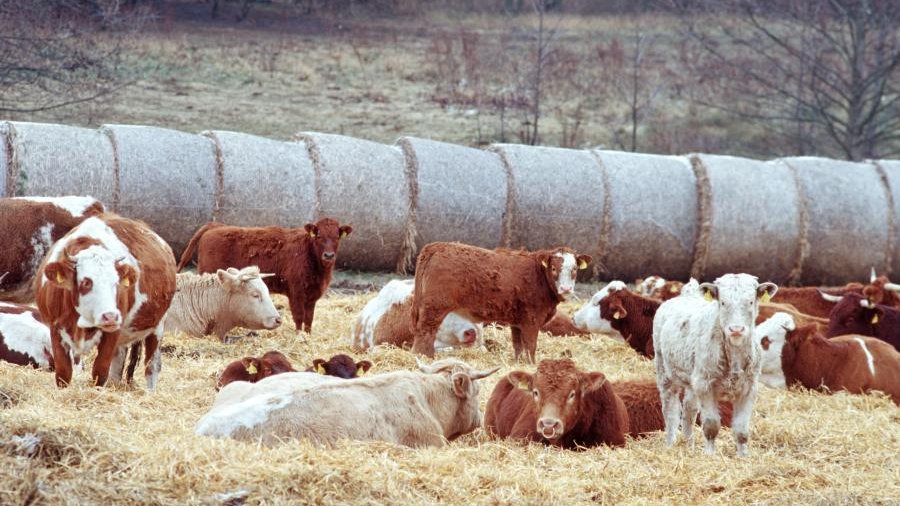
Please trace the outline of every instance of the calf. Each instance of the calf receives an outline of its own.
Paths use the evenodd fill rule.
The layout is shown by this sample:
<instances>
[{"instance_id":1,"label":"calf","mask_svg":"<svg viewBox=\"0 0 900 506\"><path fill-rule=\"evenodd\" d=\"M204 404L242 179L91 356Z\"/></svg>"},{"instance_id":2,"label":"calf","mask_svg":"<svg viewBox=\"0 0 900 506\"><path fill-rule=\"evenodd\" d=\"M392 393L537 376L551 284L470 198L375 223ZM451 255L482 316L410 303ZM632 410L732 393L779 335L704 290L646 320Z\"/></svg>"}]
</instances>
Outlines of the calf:
<instances>
[{"instance_id":1,"label":"calf","mask_svg":"<svg viewBox=\"0 0 900 506\"><path fill-rule=\"evenodd\" d=\"M600 315L600 305L602 300L613 290L625 290L627 288L624 282L616 280L609 283L600 290L594 293L590 301L582 306L573 316L573 322L576 327L582 330L592 333L599 333L612 334L615 339L625 339L610 324L608 320L603 319Z\"/></svg>"},{"instance_id":2,"label":"calf","mask_svg":"<svg viewBox=\"0 0 900 506\"><path fill-rule=\"evenodd\" d=\"M112 213L88 218L55 243L44 260L35 281L37 304L42 320L50 327L57 386L67 386L71 380L73 359L82 357L94 348L99 347L92 371L95 384L102 387L110 375L114 381L121 381L128 346L143 340L145 347L145 374L148 389L155 389L160 368L159 340L163 332L163 319L175 292L175 263L171 248L142 222L123 218Z\"/></svg>"},{"instance_id":3,"label":"calf","mask_svg":"<svg viewBox=\"0 0 900 506\"><path fill-rule=\"evenodd\" d=\"M684 283L677 281L668 281L659 276L651 276L643 280L639 279L635 281L635 293L642 296L663 301L679 296Z\"/></svg>"},{"instance_id":4,"label":"calf","mask_svg":"<svg viewBox=\"0 0 900 506\"><path fill-rule=\"evenodd\" d=\"M579 328L574 324L572 319L557 312L540 330L554 336L585 336L590 334L586 331Z\"/></svg>"},{"instance_id":5,"label":"calf","mask_svg":"<svg viewBox=\"0 0 900 506\"><path fill-rule=\"evenodd\" d=\"M896 349L900 349L900 309L884 305L877 305L870 302L860 294L846 294L840 302L835 306L830 314L826 337L854 334L876 337L890 344Z\"/></svg>"},{"instance_id":6,"label":"calf","mask_svg":"<svg viewBox=\"0 0 900 506\"><path fill-rule=\"evenodd\" d=\"M882 391L889 395L895 404L900 405L900 353L890 345L876 338L854 335L845 335L828 339L819 333L813 324L797 327L793 326L789 315L778 313L768 322L759 326L754 336L761 344L763 351L763 374L760 379L765 384L774 388L784 388L796 385L829 393L841 390L859 394L875 391Z\"/></svg>"},{"instance_id":7,"label":"calf","mask_svg":"<svg viewBox=\"0 0 900 506\"><path fill-rule=\"evenodd\" d=\"M779 289L776 295L772 297L771 301L777 303L785 303L794 306L798 311L811 316L822 318L828 318L830 313L839 297L849 293L862 293L863 285L859 283L851 283L843 287L824 290L814 287L789 287Z\"/></svg>"},{"instance_id":8,"label":"calf","mask_svg":"<svg viewBox=\"0 0 900 506\"><path fill-rule=\"evenodd\" d=\"M680 423L687 442L691 441L695 416L699 405L705 439L705 453L712 454L715 450L715 440L720 427L720 414L716 401L732 399L734 408L733 427L739 455L746 455L750 420L761 364L759 343L752 339L760 299L767 300L777 292L777 286L772 283L759 283L755 277L745 274L725 274L714 282L700 285L705 297L698 297L692 293L679 296L663 303L657 311L653 324L653 343L656 354L654 360L665 421L667 446L673 446Z\"/></svg>"},{"instance_id":9,"label":"calf","mask_svg":"<svg viewBox=\"0 0 900 506\"><path fill-rule=\"evenodd\" d=\"M0 360L19 365L52 370L53 366L52 348L49 328L41 320L38 311L28 306L8 303L0 303Z\"/></svg>"},{"instance_id":10,"label":"calf","mask_svg":"<svg viewBox=\"0 0 900 506\"><path fill-rule=\"evenodd\" d=\"M217 382L217 390L234 381L243 381L254 383L264 378L278 374L295 371L289 360L280 352L274 350L266 353L261 358L251 357L244 357L243 359L230 363L219 376Z\"/></svg>"},{"instance_id":11,"label":"calf","mask_svg":"<svg viewBox=\"0 0 900 506\"><path fill-rule=\"evenodd\" d=\"M612 327L622 335L626 343L640 354L650 359L654 357L652 333L654 316L661 303L660 301L632 293L624 289L610 291L608 296L603 299L600 304L600 314L602 318L610 322Z\"/></svg>"},{"instance_id":12,"label":"calf","mask_svg":"<svg viewBox=\"0 0 900 506\"><path fill-rule=\"evenodd\" d=\"M590 256L576 254L568 248L532 252L501 249L493 251L458 243L431 243L424 247L418 257L415 280L412 317L415 328L413 352L433 357L435 337L440 324L450 312L457 311L478 322L493 322L510 325L515 359L523 356L528 361L534 360L539 329L555 315L558 304L574 292L577 270L586 268L591 260Z\"/></svg>"},{"instance_id":13,"label":"calf","mask_svg":"<svg viewBox=\"0 0 900 506\"><path fill-rule=\"evenodd\" d=\"M334 219L324 218L314 224L308 223L302 228L287 229L278 227L253 228L228 226L217 223L206 224L195 233L182 255L178 267L179 271L188 264L196 251L198 255L198 272L207 273L230 267L240 268L256 265L263 271L275 274L264 279L271 292L287 295L296 330L310 333L316 304L330 284L340 242L353 231L350 225L340 225Z\"/></svg>"},{"instance_id":14,"label":"calf","mask_svg":"<svg viewBox=\"0 0 900 506\"><path fill-rule=\"evenodd\" d=\"M251 266L240 270L234 268L220 269L214 274L205 274L181 273L177 275L175 295L166 316L165 324L167 332L183 332L191 336L197 337L213 334L217 336L220 341L225 342L227 333L236 326L251 329L276 329L283 321L273 303L263 279L274 274L260 274L258 267Z\"/></svg>"},{"instance_id":15,"label":"calf","mask_svg":"<svg viewBox=\"0 0 900 506\"><path fill-rule=\"evenodd\" d=\"M583 372L569 359L541 360L534 375L521 371L512 371L497 383L487 404L484 423L485 430L490 437L515 439L538 442L569 449L602 445L623 446L629 429L628 413L622 401L615 393L612 386L601 372Z\"/></svg>"},{"instance_id":16,"label":"calf","mask_svg":"<svg viewBox=\"0 0 900 506\"><path fill-rule=\"evenodd\" d=\"M351 347L360 351L367 350L381 344L389 344L399 347L407 347L413 343L413 333L411 312L413 301L413 280L392 280L385 285L373 299L368 302L358 316L352 327ZM474 346L483 347L483 325L472 321L456 312L451 312L444 319L437 332L434 345L436 350L447 350L459 346Z\"/></svg>"},{"instance_id":17,"label":"calf","mask_svg":"<svg viewBox=\"0 0 900 506\"><path fill-rule=\"evenodd\" d=\"M343 354L339 354L333 356L327 360L320 358L314 360L312 366L306 369L307 372L315 372L319 374L337 377L345 379L349 379L364 375L372 366L371 362L367 360L356 362L350 356Z\"/></svg>"},{"instance_id":18,"label":"calf","mask_svg":"<svg viewBox=\"0 0 900 506\"><path fill-rule=\"evenodd\" d=\"M614 392L621 398L628 412L629 424L629 435L636 438L648 435L649 433L661 431L665 428L660 394L655 381L651 380L640 380L636 381L615 382L612 384ZM722 426L731 427L732 407L730 402L719 402L719 408ZM700 423L699 416L696 422Z\"/></svg>"},{"instance_id":19,"label":"calf","mask_svg":"<svg viewBox=\"0 0 900 506\"><path fill-rule=\"evenodd\" d=\"M34 299L34 279L41 261L55 242L88 217L104 213L103 204L91 197L67 196L65 197L34 197L0 198L0 235L3 239L3 251L0 255L0 273L5 273L0 279L0 300L19 302L28 302Z\"/></svg>"},{"instance_id":20,"label":"calf","mask_svg":"<svg viewBox=\"0 0 900 506\"><path fill-rule=\"evenodd\" d=\"M222 389L220 393L212 409L199 420L195 432L199 435L225 437L271 445L288 438L306 438L319 443L329 443L342 439L386 442L413 447L438 447L480 427L482 416L479 408L477 380L487 376L498 370L478 371L465 363L454 359L444 359L427 366L419 364L421 372L399 371L348 380L324 381L297 377L301 375L325 377L306 373L293 373L275 376L248 387ZM219 397L228 397L227 403Z\"/></svg>"}]
</instances>

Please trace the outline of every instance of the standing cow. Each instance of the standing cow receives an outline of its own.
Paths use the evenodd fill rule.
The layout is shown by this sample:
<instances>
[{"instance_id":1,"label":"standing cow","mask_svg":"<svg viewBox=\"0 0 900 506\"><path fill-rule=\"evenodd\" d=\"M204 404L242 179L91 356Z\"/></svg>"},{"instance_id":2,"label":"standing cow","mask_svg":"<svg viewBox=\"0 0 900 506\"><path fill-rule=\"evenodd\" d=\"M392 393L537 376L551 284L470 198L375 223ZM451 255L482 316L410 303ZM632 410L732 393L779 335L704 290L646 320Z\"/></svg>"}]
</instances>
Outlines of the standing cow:
<instances>
[{"instance_id":1,"label":"standing cow","mask_svg":"<svg viewBox=\"0 0 900 506\"><path fill-rule=\"evenodd\" d=\"M524 354L527 361L533 362L539 329L554 316L558 304L574 292L577 270L586 268L592 259L588 255L577 255L568 247L532 252L500 249L494 251L458 243L431 243L424 247L418 257L416 272L412 317L415 328L413 351L430 357L434 355L435 335L445 317L451 312L455 311L479 322L493 322L510 325L516 360Z\"/></svg>"},{"instance_id":2,"label":"standing cow","mask_svg":"<svg viewBox=\"0 0 900 506\"><path fill-rule=\"evenodd\" d=\"M0 236L3 242L3 248L0 257L0 294L0 300L16 302L31 302L34 298L34 277L41 262L53 244L87 217L99 215L104 212L103 204L91 197L68 196L64 197L25 197L0 199Z\"/></svg>"},{"instance_id":3,"label":"standing cow","mask_svg":"<svg viewBox=\"0 0 900 506\"><path fill-rule=\"evenodd\" d=\"M351 225L340 225L334 219L324 218L314 224L308 223L302 228L267 227L263 228L237 227L214 223L206 224L195 233L181 257L178 270L183 269L190 261L196 250L198 255L198 272L207 273L230 267L241 268L256 264L262 271L276 274L265 280L270 292L287 295L297 331L310 332L317 300L322 296L330 284L340 241L352 232Z\"/></svg>"},{"instance_id":4,"label":"standing cow","mask_svg":"<svg viewBox=\"0 0 900 506\"><path fill-rule=\"evenodd\" d=\"M72 355L79 359L98 346L98 353L93 365L92 377L98 386L104 385L110 375L115 382L121 380L125 357L129 345L141 341L145 344L145 373L148 389L155 389L160 368L159 340L163 332L163 318L172 300L175 289L175 262L171 248L144 223L109 214L88 218L56 243L44 260L35 283L37 304L43 321L50 327L57 386L64 387L70 383L72 374Z\"/></svg>"}]
</instances>

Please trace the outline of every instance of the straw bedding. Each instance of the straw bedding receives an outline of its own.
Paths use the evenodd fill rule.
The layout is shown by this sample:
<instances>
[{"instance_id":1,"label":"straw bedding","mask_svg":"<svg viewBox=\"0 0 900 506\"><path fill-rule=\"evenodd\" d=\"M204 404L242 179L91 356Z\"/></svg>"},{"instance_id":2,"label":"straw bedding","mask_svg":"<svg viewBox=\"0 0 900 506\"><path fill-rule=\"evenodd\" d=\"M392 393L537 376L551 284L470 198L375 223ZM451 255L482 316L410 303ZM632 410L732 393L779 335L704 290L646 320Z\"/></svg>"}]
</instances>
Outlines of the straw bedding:
<instances>
[{"instance_id":1,"label":"straw bedding","mask_svg":"<svg viewBox=\"0 0 900 506\"><path fill-rule=\"evenodd\" d=\"M895 504L900 500L898 459L900 410L886 397L777 391L762 386L752 424L750 458L736 459L731 431L722 432L717 456L704 457L700 445L665 449L662 434L631 442L623 449L600 448L577 452L487 440L480 430L443 448L414 450L381 443L343 443L324 449L302 441L291 441L270 449L251 444L193 436L194 424L213 402L215 374L232 359L280 348L298 368L309 365L314 358L349 351L348 331L351 319L374 294L337 295L332 292L317 306L316 333L305 343L296 342L292 325L232 344L169 335L158 392L147 393L140 378L136 390L87 387L87 374L76 377L76 385L62 391L56 388L50 373L0 364L0 403L0 504L239 504L670 504ZM542 334L538 350L539 358L569 355L586 369L602 370L612 381L652 377L653 365L622 344L598 335L591 338L555 338ZM456 355L479 367L502 365L500 373L481 382L482 406L499 377L514 369L508 331L486 328L489 351L461 350ZM375 365L370 374L415 367L411 354L387 347L367 356ZM38 437L38 444L29 444L28 433ZM576 305L569 303L563 308L570 315Z\"/></svg>"}]
</instances>

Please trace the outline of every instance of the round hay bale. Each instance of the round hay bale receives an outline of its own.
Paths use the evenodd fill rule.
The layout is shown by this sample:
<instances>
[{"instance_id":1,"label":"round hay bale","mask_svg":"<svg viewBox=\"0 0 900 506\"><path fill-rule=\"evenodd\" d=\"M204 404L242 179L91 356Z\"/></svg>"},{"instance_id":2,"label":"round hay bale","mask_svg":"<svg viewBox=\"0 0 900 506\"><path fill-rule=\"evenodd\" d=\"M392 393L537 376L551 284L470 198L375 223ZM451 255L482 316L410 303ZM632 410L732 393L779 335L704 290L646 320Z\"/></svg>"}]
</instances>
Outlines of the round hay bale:
<instances>
[{"instance_id":1,"label":"round hay bale","mask_svg":"<svg viewBox=\"0 0 900 506\"><path fill-rule=\"evenodd\" d=\"M600 253L598 249L601 233L604 204L606 198L602 173L596 161L588 151L504 144L492 145L491 150L499 154L505 167L512 175L512 208L507 210L510 223L504 243L509 246L535 250L568 245L579 252L598 257Z\"/></svg>"},{"instance_id":2,"label":"round hay bale","mask_svg":"<svg viewBox=\"0 0 900 506\"><path fill-rule=\"evenodd\" d=\"M408 219L410 195L405 170L403 153L396 147L338 135L304 132L298 136L305 144L315 171L317 200L316 217L332 217L341 223L353 225L353 233L341 243L338 259L338 266L362 270L394 270L400 260Z\"/></svg>"},{"instance_id":3,"label":"round hay bale","mask_svg":"<svg viewBox=\"0 0 900 506\"><path fill-rule=\"evenodd\" d=\"M214 214L215 221L237 226L262 226L301 227L315 218L315 183L314 170L303 143L283 142L246 134L224 131L206 131L201 134L212 140L215 146L218 165L217 174L217 204Z\"/></svg>"},{"instance_id":4,"label":"round hay bale","mask_svg":"<svg viewBox=\"0 0 900 506\"><path fill-rule=\"evenodd\" d=\"M870 268L874 267L880 272L887 270L891 263L889 207L886 197L884 183L873 165L813 157L794 157L779 160L796 171L805 198L809 216L809 227L808 231L809 255L802 265L801 280L808 285L832 285L855 281L867 280Z\"/></svg>"},{"instance_id":5,"label":"round hay bale","mask_svg":"<svg viewBox=\"0 0 900 506\"><path fill-rule=\"evenodd\" d=\"M697 180L688 158L598 150L594 154L605 172L608 188L608 226L600 241L603 254L600 263L606 267L604 278L609 279L633 279L656 274L667 279L685 280L690 275L698 231L698 197Z\"/></svg>"},{"instance_id":6,"label":"round hay bale","mask_svg":"<svg viewBox=\"0 0 900 506\"><path fill-rule=\"evenodd\" d=\"M209 139L201 136L157 127L121 125L103 125L102 130L112 139L118 164L120 198L116 209L121 215L145 221L170 244L177 258L198 227L212 220L216 185L216 160L214 147Z\"/></svg>"},{"instance_id":7,"label":"round hay bale","mask_svg":"<svg viewBox=\"0 0 900 506\"><path fill-rule=\"evenodd\" d=\"M891 222L890 233L891 231L891 268L890 272L879 272L879 274L889 275L894 274L895 279L898 276L894 273L900 273L900 249L898 246L900 222L900 160L879 160L873 162L884 182L886 186L886 196L889 203L889 208L893 211L888 215Z\"/></svg>"},{"instance_id":8,"label":"round hay bale","mask_svg":"<svg viewBox=\"0 0 900 506\"><path fill-rule=\"evenodd\" d=\"M51 124L16 122L10 124L11 128L9 137L15 168L17 172L16 191L17 195L44 196L81 195L91 196L101 201L110 209L114 209L116 198L116 175L113 149L109 139L98 130Z\"/></svg>"},{"instance_id":9,"label":"round hay bale","mask_svg":"<svg viewBox=\"0 0 900 506\"><path fill-rule=\"evenodd\" d=\"M691 156L692 164L703 164L710 185L709 238L705 258L699 262L703 267L699 277L710 281L729 272L747 272L765 280L783 283L789 278L798 258L802 255L800 201L792 171L786 165L729 156L697 154Z\"/></svg>"},{"instance_id":10,"label":"round hay bale","mask_svg":"<svg viewBox=\"0 0 900 506\"><path fill-rule=\"evenodd\" d=\"M416 176L418 191L416 213L417 250L429 243L439 241L455 241L486 248L494 248L503 244L504 221L507 209L508 189L507 173L497 153L413 137L404 137L397 142L416 165L412 171Z\"/></svg>"},{"instance_id":11,"label":"round hay bale","mask_svg":"<svg viewBox=\"0 0 900 506\"><path fill-rule=\"evenodd\" d=\"M11 161L11 147L8 138L10 131L10 122L0 122L0 196L5 197L10 197L15 195L14 190L14 179L11 173L13 169Z\"/></svg>"}]
</instances>

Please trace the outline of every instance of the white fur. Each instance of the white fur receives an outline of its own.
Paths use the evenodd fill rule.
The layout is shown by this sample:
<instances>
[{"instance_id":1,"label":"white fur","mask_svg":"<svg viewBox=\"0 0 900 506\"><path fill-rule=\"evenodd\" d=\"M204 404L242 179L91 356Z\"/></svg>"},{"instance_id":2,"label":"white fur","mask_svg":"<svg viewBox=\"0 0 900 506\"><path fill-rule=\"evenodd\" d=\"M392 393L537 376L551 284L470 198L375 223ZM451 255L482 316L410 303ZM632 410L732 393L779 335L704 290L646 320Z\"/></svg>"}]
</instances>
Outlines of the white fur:
<instances>
[{"instance_id":1,"label":"white fur","mask_svg":"<svg viewBox=\"0 0 900 506\"><path fill-rule=\"evenodd\" d=\"M47 356L52 353L49 328L35 318L31 312L26 311L19 314L4 313L0 312L0 334L6 347L14 351L27 355L42 368L49 369L50 365ZM9 306L1 303L0 306Z\"/></svg>"},{"instance_id":2,"label":"white fur","mask_svg":"<svg viewBox=\"0 0 900 506\"><path fill-rule=\"evenodd\" d=\"M240 403L217 405L199 420L195 430L195 434L219 437L228 437L240 427L253 428L267 421L271 412L286 407L291 400L291 396L284 393L278 392L274 393L267 393L243 399Z\"/></svg>"},{"instance_id":3,"label":"white fur","mask_svg":"<svg viewBox=\"0 0 900 506\"><path fill-rule=\"evenodd\" d=\"M558 294L562 295L564 299L568 298L574 292L577 274L577 263L575 255L571 253L555 253L554 256L562 258L563 262L556 281L556 289Z\"/></svg>"},{"instance_id":4,"label":"white fur","mask_svg":"<svg viewBox=\"0 0 900 506\"><path fill-rule=\"evenodd\" d=\"M72 259L76 267L76 278L73 290L77 290L80 283L85 279L90 279L93 287L85 294L79 296L76 310L79 314L77 325L82 328L91 328L99 326L102 315L109 313L116 314L116 324L122 324L122 316L117 305L117 290L120 279L115 264L116 258L106 249L100 246L92 246L75 254Z\"/></svg>"},{"instance_id":5,"label":"white fur","mask_svg":"<svg viewBox=\"0 0 900 506\"><path fill-rule=\"evenodd\" d=\"M32 254L30 258L30 264L28 272L32 273L36 273L46 254L53 244L52 233L55 225L51 223L47 223L39 227L34 236L31 238Z\"/></svg>"},{"instance_id":6,"label":"white fur","mask_svg":"<svg viewBox=\"0 0 900 506\"><path fill-rule=\"evenodd\" d=\"M640 295L648 297L652 296L655 291L662 289L665 284L666 280L659 276L649 276L642 281L636 288L636 292Z\"/></svg>"},{"instance_id":7,"label":"white fur","mask_svg":"<svg viewBox=\"0 0 900 506\"><path fill-rule=\"evenodd\" d=\"M787 333L796 329L796 323L790 314L782 312L776 312L768 319L755 327L753 337L755 342L760 344L761 356L761 370L759 381L772 388L786 389L786 380L782 366L782 351L785 344ZM764 349L761 344L764 337L768 337L769 343L768 349Z\"/></svg>"},{"instance_id":8,"label":"white fur","mask_svg":"<svg viewBox=\"0 0 900 506\"><path fill-rule=\"evenodd\" d=\"M42 203L50 203L64 210L74 217L79 217L83 216L88 207L89 207L98 201L94 198L89 196L64 196L60 197L16 197L18 199Z\"/></svg>"},{"instance_id":9,"label":"white fur","mask_svg":"<svg viewBox=\"0 0 900 506\"><path fill-rule=\"evenodd\" d=\"M610 322L600 317L600 303L611 291L624 290L627 288L624 282L616 280L609 283L591 297L590 301L582 306L573 316L573 323L578 328L593 333L602 333L613 334L621 339L621 336L616 330L611 327Z\"/></svg>"},{"instance_id":10,"label":"white fur","mask_svg":"<svg viewBox=\"0 0 900 506\"><path fill-rule=\"evenodd\" d=\"M866 356L868 368L874 379L875 374L874 359L873 355L869 351L865 342L862 338L854 338L860 345L862 349Z\"/></svg>"}]
</instances>

